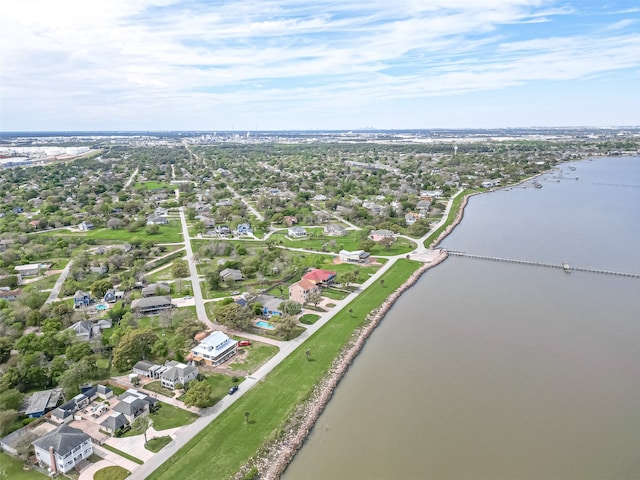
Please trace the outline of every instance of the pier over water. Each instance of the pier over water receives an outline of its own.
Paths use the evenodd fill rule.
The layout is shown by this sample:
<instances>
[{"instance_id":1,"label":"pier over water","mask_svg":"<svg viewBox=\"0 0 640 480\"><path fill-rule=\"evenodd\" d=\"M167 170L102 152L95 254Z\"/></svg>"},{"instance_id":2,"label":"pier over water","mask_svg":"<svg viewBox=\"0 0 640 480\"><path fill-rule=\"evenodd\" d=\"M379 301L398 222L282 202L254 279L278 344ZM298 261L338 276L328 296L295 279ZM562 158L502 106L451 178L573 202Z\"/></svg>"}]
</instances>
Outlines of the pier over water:
<instances>
[{"instance_id":1,"label":"pier over water","mask_svg":"<svg viewBox=\"0 0 640 480\"><path fill-rule=\"evenodd\" d=\"M525 265L560 269L566 272L574 271L601 274L621 276L640 279L640 273L635 273L621 272L606 270L571 266L565 262L557 264L505 258L499 257L470 254L461 251L447 250L448 255L484 260Z\"/></svg>"}]
</instances>

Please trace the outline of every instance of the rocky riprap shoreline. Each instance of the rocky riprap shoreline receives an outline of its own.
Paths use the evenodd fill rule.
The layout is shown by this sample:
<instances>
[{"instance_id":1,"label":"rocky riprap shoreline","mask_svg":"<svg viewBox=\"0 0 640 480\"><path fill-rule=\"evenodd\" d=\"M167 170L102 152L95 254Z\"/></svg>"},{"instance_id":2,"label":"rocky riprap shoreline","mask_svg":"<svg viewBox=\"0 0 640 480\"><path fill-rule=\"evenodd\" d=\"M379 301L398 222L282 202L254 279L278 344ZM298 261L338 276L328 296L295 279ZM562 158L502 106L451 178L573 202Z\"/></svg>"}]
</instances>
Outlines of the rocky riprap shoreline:
<instances>
[{"instance_id":1,"label":"rocky riprap shoreline","mask_svg":"<svg viewBox=\"0 0 640 480\"><path fill-rule=\"evenodd\" d=\"M273 440L267 443L258 451L257 455L248 462L234 478L235 480L252 478L270 480L279 478L305 441L323 410L331 398L335 389L353 361L365 344L367 339L402 293L414 285L424 272L442 263L449 255L443 249L440 254L434 261L420 267L377 308L368 314L363 325L355 330L349 342L345 345L327 373L314 388L308 400L299 405ZM461 222L469 195L462 202L456 218L434 241L431 245L438 245Z\"/></svg>"}]
</instances>

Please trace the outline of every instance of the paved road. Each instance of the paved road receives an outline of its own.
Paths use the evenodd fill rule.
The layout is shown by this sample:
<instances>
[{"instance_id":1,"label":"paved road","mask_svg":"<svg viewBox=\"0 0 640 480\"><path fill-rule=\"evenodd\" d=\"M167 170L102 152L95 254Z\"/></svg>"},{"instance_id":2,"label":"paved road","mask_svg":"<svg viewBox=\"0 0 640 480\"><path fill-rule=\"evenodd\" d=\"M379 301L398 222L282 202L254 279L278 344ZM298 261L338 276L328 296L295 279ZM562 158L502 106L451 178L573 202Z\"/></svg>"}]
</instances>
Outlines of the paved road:
<instances>
[{"instance_id":1,"label":"paved road","mask_svg":"<svg viewBox=\"0 0 640 480\"><path fill-rule=\"evenodd\" d=\"M140 168L136 168L135 170L125 184L123 188L123 189L127 189L132 183L138 173L139 169Z\"/></svg>"},{"instance_id":2,"label":"paved road","mask_svg":"<svg viewBox=\"0 0 640 480\"><path fill-rule=\"evenodd\" d=\"M213 324L208 318L206 312L201 289L200 279L197 270L187 224L184 211L184 207L179 207L179 211L183 234L187 258L187 263L189 268L192 287L198 320L204 323L210 328L214 328Z\"/></svg>"},{"instance_id":3,"label":"paved road","mask_svg":"<svg viewBox=\"0 0 640 480\"><path fill-rule=\"evenodd\" d=\"M64 282L69 274L70 270L74 261L70 260L61 273L49 294L49 295L45 303L49 304L57 300Z\"/></svg>"},{"instance_id":4,"label":"paved road","mask_svg":"<svg viewBox=\"0 0 640 480\"><path fill-rule=\"evenodd\" d=\"M239 199L241 201L246 205L249 210L258 220L263 221L264 221L264 219L263 215L258 212L253 206L248 203L244 197L240 195L229 185L227 185L227 189L231 191L235 198Z\"/></svg>"},{"instance_id":5,"label":"paved road","mask_svg":"<svg viewBox=\"0 0 640 480\"><path fill-rule=\"evenodd\" d=\"M192 424L181 430L178 437L143 465L135 470L129 480L142 480L146 478L155 470L234 403L246 392L263 379L288 356L294 354L307 339L328 322L364 290L374 283L395 264L397 260L405 257L405 255L388 256L388 261L374 274L360 286L359 290L352 293L342 300L335 302L336 306L332 310L321 315L319 320L315 324L307 326L306 330L298 337L282 345L279 352L251 375L246 378L235 395L227 396L214 406L201 411L202 416ZM425 239L445 222L453 201L461 192L459 192L449 200L443 219L430 229L419 241L418 248L413 252L417 260L428 261L435 257L423 245ZM187 232L183 209L181 207L181 219L183 223L183 230ZM202 305L202 297L199 287L200 297L196 296L196 305ZM195 268L195 264L190 261L189 266ZM187 242L189 251L191 242ZM305 354L300 352L301 357Z\"/></svg>"}]
</instances>

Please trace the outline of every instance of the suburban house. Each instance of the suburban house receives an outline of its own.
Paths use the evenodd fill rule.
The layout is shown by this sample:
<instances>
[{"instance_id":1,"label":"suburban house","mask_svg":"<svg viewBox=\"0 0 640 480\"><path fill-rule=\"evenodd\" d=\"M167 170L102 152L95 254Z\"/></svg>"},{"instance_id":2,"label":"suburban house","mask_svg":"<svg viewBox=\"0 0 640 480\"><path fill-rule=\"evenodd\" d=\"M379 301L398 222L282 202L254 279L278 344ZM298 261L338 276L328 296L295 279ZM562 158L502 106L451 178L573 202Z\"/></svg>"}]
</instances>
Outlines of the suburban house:
<instances>
[{"instance_id":1,"label":"suburban house","mask_svg":"<svg viewBox=\"0 0 640 480\"><path fill-rule=\"evenodd\" d=\"M384 229L382 230L372 230L369 236L369 240L370 239L377 242L384 239L394 239L395 235L393 231Z\"/></svg>"},{"instance_id":2,"label":"suburban house","mask_svg":"<svg viewBox=\"0 0 640 480\"><path fill-rule=\"evenodd\" d=\"M38 418L42 416L46 413L56 408L62 399L62 389L52 389L33 393L32 395L25 399L23 406L19 413L20 413L30 418Z\"/></svg>"},{"instance_id":3,"label":"suburban house","mask_svg":"<svg viewBox=\"0 0 640 480\"><path fill-rule=\"evenodd\" d=\"M165 311L170 310L174 307L169 296L152 296L134 300L131 305L131 311L132 311L141 315L151 315L158 314Z\"/></svg>"},{"instance_id":4,"label":"suburban house","mask_svg":"<svg viewBox=\"0 0 640 480\"><path fill-rule=\"evenodd\" d=\"M495 187L500 186L501 180L499 179L494 179L492 180L483 181L480 185L484 188L491 188Z\"/></svg>"},{"instance_id":5,"label":"suburban house","mask_svg":"<svg viewBox=\"0 0 640 480\"><path fill-rule=\"evenodd\" d=\"M146 221L146 225L167 225L169 224L169 220L165 216L157 215L152 215L148 217Z\"/></svg>"},{"instance_id":6,"label":"suburban house","mask_svg":"<svg viewBox=\"0 0 640 480\"><path fill-rule=\"evenodd\" d=\"M438 198L442 196L442 190L425 190L420 192L420 197L418 197L422 200L430 200L434 198Z\"/></svg>"},{"instance_id":7,"label":"suburban house","mask_svg":"<svg viewBox=\"0 0 640 480\"><path fill-rule=\"evenodd\" d=\"M112 321L109 319L102 319L95 323L85 320L81 320L71 325L68 329L75 331L77 337L81 340L88 341L95 337L99 337L104 329L112 328Z\"/></svg>"},{"instance_id":8,"label":"suburban house","mask_svg":"<svg viewBox=\"0 0 640 480\"><path fill-rule=\"evenodd\" d=\"M318 286L323 287L327 287L332 285L336 279L337 273L333 271L331 271L320 269L312 269L311 271L302 276L302 280L307 280L313 283Z\"/></svg>"},{"instance_id":9,"label":"suburban house","mask_svg":"<svg viewBox=\"0 0 640 480\"><path fill-rule=\"evenodd\" d=\"M312 292L319 292L320 288L314 283L308 280L303 279L289 286L289 300L294 301L303 305L307 302L308 295Z\"/></svg>"},{"instance_id":10,"label":"suburban house","mask_svg":"<svg viewBox=\"0 0 640 480\"><path fill-rule=\"evenodd\" d=\"M78 225L78 229L82 231L89 231L94 229L95 228L93 223L87 221L83 221Z\"/></svg>"},{"instance_id":11,"label":"suburban house","mask_svg":"<svg viewBox=\"0 0 640 480\"><path fill-rule=\"evenodd\" d=\"M225 199L223 200L217 201L215 205L218 207L229 207L233 205L233 201L229 199Z\"/></svg>"},{"instance_id":12,"label":"suburban house","mask_svg":"<svg viewBox=\"0 0 640 480\"><path fill-rule=\"evenodd\" d=\"M266 317L277 316L282 316L282 312L280 306L283 300L279 298L272 295L264 294L259 294L255 299L253 303L259 303L262 307L262 315Z\"/></svg>"},{"instance_id":13,"label":"suburban house","mask_svg":"<svg viewBox=\"0 0 640 480\"><path fill-rule=\"evenodd\" d=\"M235 281L241 281L244 279L243 275L241 271L236 269L225 268L219 274L222 280L226 282Z\"/></svg>"},{"instance_id":14,"label":"suburban house","mask_svg":"<svg viewBox=\"0 0 640 480\"><path fill-rule=\"evenodd\" d=\"M100 424L101 429L108 433L112 436L125 431L129 427L129 423L127 419L124 414L117 412L113 412L104 420Z\"/></svg>"},{"instance_id":15,"label":"suburban house","mask_svg":"<svg viewBox=\"0 0 640 480\"><path fill-rule=\"evenodd\" d=\"M300 238L308 236L305 227L293 226L288 228L287 235L292 238Z\"/></svg>"},{"instance_id":16,"label":"suburban house","mask_svg":"<svg viewBox=\"0 0 640 480\"><path fill-rule=\"evenodd\" d=\"M297 217L295 216L284 216L284 221L287 226L290 227L298 223Z\"/></svg>"},{"instance_id":17,"label":"suburban house","mask_svg":"<svg viewBox=\"0 0 640 480\"><path fill-rule=\"evenodd\" d=\"M325 235L330 236L343 236L347 235L347 231L345 227L341 225L337 224L329 224L324 227L323 232Z\"/></svg>"},{"instance_id":18,"label":"suburban house","mask_svg":"<svg viewBox=\"0 0 640 480\"><path fill-rule=\"evenodd\" d=\"M24 452L25 447L30 447L34 439L42 437L56 427L47 422L41 423L37 422L33 422L11 433L0 439L0 451L4 452L10 455L17 456Z\"/></svg>"},{"instance_id":19,"label":"suburban house","mask_svg":"<svg viewBox=\"0 0 640 480\"><path fill-rule=\"evenodd\" d=\"M405 214L405 222L408 226L413 224L423 217L419 214L414 212L409 212Z\"/></svg>"},{"instance_id":20,"label":"suburban house","mask_svg":"<svg viewBox=\"0 0 640 480\"><path fill-rule=\"evenodd\" d=\"M79 430L66 425L61 425L54 430L33 442L36 458L39 464L45 468L49 468L53 474L66 473L75 467L78 463L92 455L93 451L91 437L87 434Z\"/></svg>"},{"instance_id":21,"label":"suburban house","mask_svg":"<svg viewBox=\"0 0 640 480\"><path fill-rule=\"evenodd\" d=\"M416 205L417 210L425 212L429 210L431 205L431 202L427 200L419 200Z\"/></svg>"},{"instance_id":22,"label":"suburban house","mask_svg":"<svg viewBox=\"0 0 640 480\"><path fill-rule=\"evenodd\" d=\"M101 275L109 272L109 268L107 264L101 264L99 265L94 265L89 267L89 272L94 273Z\"/></svg>"},{"instance_id":23,"label":"suburban house","mask_svg":"<svg viewBox=\"0 0 640 480\"><path fill-rule=\"evenodd\" d=\"M341 262L346 263L367 263L370 257L370 253L363 250L352 251L342 250L339 253L339 258Z\"/></svg>"},{"instance_id":24,"label":"suburban house","mask_svg":"<svg viewBox=\"0 0 640 480\"><path fill-rule=\"evenodd\" d=\"M223 363L237 353L237 346L238 342L230 338L224 333L220 331L215 331L200 342L196 347L192 348L190 354L193 361L215 366Z\"/></svg>"},{"instance_id":25,"label":"suburban house","mask_svg":"<svg viewBox=\"0 0 640 480\"><path fill-rule=\"evenodd\" d=\"M129 423L131 423L138 417L149 413L159 408L158 400L147 395L135 389L128 389L117 398L120 400L113 408L114 412L123 414Z\"/></svg>"},{"instance_id":26,"label":"suburban house","mask_svg":"<svg viewBox=\"0 0 640 480\"><path fill-rule=\"evenodd\" d=\"M73 297L74 303L74 308L87 307L90 305L91 301L90 293L81 290L77 290Z\"/></svg>"},{"instance_id":27,"label":"suburban house","mask_svg":"<svg viewBox=\"0 0 640 480\"><path fill-rule=\"evenodd\" d=\"M105 294L102 300L108 303L114 303L124 298L124 291L118 291L114 289L109 289Z\"/></svg>"},{"instance_id":28,"label":"suburban house","mask_svg":"<svg viewBox=\"0 0 640 480\"><path fill-rule=\"evenodd\" d=\"M252 233L251 225L248 223L242 223L237 226L236 233L239 235L247 235Z\"/></svg>"},{"instance_id":29,"label":"suburban house","mask_svg":"<svg viewBox=\"0 0 640 480\"><path fill-rule=\"evenodd\" d=\"M214 228L214 232L218 235L222 237L224 237L230 234L231 232L230 228L226 225L219 225Z\"/></svg>"},{"instance_id":30,"label":"suburban house","mask_svg":"<svg viewBox=\"0 0 640 480\"><path fill-rule=\"evenodd\" d=\"M152 296L168 294L171 289L168 283L153 283L141 289L141 293L143 297L150 297Z\"/></svg>"},{"instance_id":31,"label":"suburban house","mask_svg":"<svg viewBox=\"0 0 640 480\"><path fill-rule=\"evenodd\" d=\"M37 276L40 272L41 264L28 264L26 265L19 265L14 267L14 270L17 271L20 277L33 276Z\"/></svg>"},{"instance_id":32,"label":"suburban house","mask_svg":"<svg viewBox=\"0 0 640 480\"><path fill-rule=\"evenodd\" d=\"M179 384L184 385L196 379L199 371L197 367L192 365L188 365L175 361L169 361L166 365L168 368L161 374L160 378L162 386L174 390Z\"/></svg>"},{"instance_id":33,"label":"suburban house","mask_svg":"<svg viewBox=\"0 0 640 480\"><path fill-rule=\"evenodd\" d=\"M154 373L156 369L160 367L160 366L152 362L145 360L140 360L134 365L133 370L134 373L140 376L143 376L151 378L157 378Z\"/></svg>"},{"instance_id":34,"label":"suburban house","mask_svg":"<svg viewBox=\"0 0 640 480\"><path fill-rule=\"evenodd\" d=\"M22 289L18 288L12 290L8 287L0 287L0 300L4 299L5 300L9 301L13 301L17 299L22 292Z\"/></svg>"}]
</instances>

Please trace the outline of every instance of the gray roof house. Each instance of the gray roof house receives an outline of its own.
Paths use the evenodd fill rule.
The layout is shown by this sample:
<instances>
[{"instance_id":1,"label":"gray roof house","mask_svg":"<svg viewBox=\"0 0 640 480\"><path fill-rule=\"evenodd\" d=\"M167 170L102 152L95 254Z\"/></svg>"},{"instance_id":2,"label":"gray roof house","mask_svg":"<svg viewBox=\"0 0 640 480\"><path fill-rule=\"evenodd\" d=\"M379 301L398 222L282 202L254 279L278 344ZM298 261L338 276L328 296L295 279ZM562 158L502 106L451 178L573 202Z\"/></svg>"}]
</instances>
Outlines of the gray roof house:
<instances>
[{"instance_id":1,"label":"gray roof house","mask_svg":"<svg viewBox=\"0 0 640 480\"><path fill-rule=\"evenodd\" d=\"M219 274L222 280L226 282L231 281L242 281L244 278L242 273L240 270L228 268L224 268Z\"/></svg>"},{"instance_id":2,"label":"gray roof house","mask_svg":"<svg viewBox=\"0 0 640 480\"><path fill-rule=\"evenodd\" d=\"M329 224L324 227L324 234L330 236L344 236L348 233L345 227L341 225L337 224Z\"/></svg>"},{"instance_id":3,"label":"gray roof house","mask_svg":"<svg viewBox=\"0 0 640 480\"><path fill-rule=\"evenodd\" d=\"M87 434L79 430L66 425L62 425L32 443L34 447L37 460L40 465L46 468L50 468L52 473L66 473L71 470L84 459L89 457L93 452L91 437Z\"/></svg>"},{"instance_id":4,"label":"gray roof house","mask_svg":"<svg viewBox=\"0 0 640 480\"><path fill-rule=\"evenodd\" d=\"M119 431L123 431L129 424L129 422L123 413L115 412L110 415L104 420L100 423L100 427L104 430L112 435L112 436Z\"/></svg>"},{"instance_id":5,"label":"gray roof house","mask_svg":"<svg viewBox=\"0 0 640 480\"><path fill-rule=\"evenodd\" d=\"M134 300L131 305L131 310L142 315L150 315L157 314L170 309L174 307L169 296L152 296L150 297L142 298Z\"/></svg>"},{"instance_id":6,"label":"gray roof house","mask_svg":"<svg viewBox=\"0 0 640 480\"><path fill-rule=\"evenodd\" d=\"M56 408L62 397L62 393L61 389L53 389L51 390L47 390L36 392L26 399L24 405L24 410L20 412L30 418L38 418L42 416L46 413Z\"/></svg>"},{"instance_id":7,"label":"gray roof house","mask_svg":"<svg viewBox=\"0 0 640 480\"><path fill-rule=\"evenodd\" d=\"M199 371L197 367L191 364L187 365L176 361L171 361L166 364L168 368L160 375L161 382L164 387L171 389L175 389L178 384L184 385L196 379Z\"/></svg>"},{"instance_id":8,"label":"gray roof house","mask_svg":"<svg viewBox=\"0 0 640 480\"><path fill-rule=\"evenodd\" d=\"M169 284L165 283L153 283L143 288L141 293L143 297L147 297L159 295L166 294L170 292L170 288Z\"/></svg>"},{"instance_id":9,"label":"gray roof house","mask_svg":"<svg viewBox=\"0 0 640 480\"><path fill-rule=\"evenodd\" d=\"M158 404L157 400L135 389L129 389L117 398L121 401L113 407L114 412L121 413L124 415L129 423L133 422L136 418L140 416L156 410Z\"/></svg>"}]
</instances>

